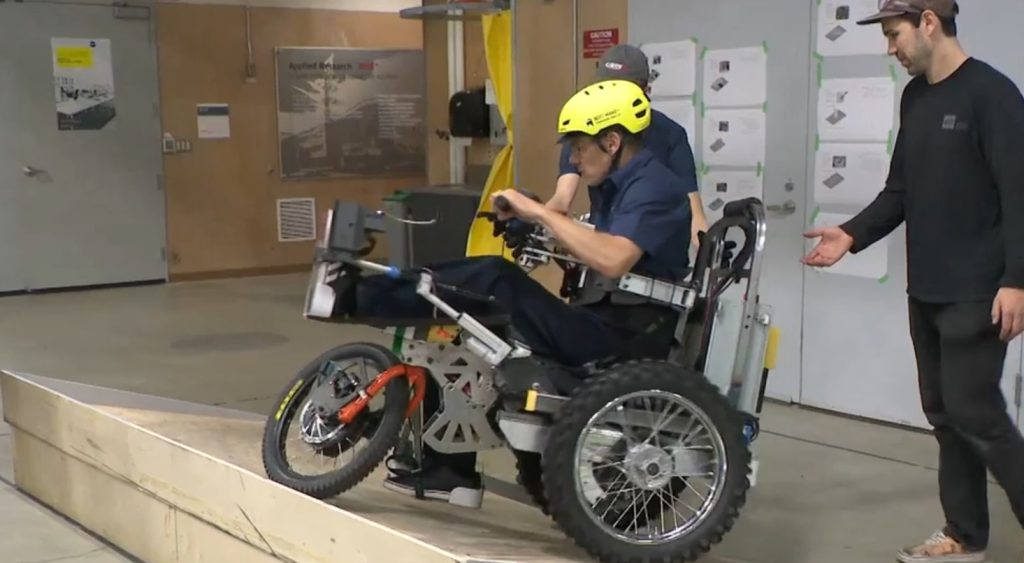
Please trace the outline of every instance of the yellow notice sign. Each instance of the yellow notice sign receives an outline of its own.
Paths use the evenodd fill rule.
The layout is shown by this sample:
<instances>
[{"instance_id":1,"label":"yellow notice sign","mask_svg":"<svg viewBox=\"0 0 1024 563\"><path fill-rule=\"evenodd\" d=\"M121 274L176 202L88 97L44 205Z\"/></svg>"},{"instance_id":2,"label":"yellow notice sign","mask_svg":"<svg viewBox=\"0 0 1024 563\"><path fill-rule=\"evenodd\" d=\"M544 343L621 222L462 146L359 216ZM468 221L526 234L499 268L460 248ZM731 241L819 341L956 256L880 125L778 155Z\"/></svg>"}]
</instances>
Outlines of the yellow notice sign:
<instances>
[{"instance_id":1,"label":"yellow notice sign","mask_svg":"<svg viewBox=\"0 0 1024 563\"><path fill-rule=\"evenodd\" d=\"M91 68L94 66L93 57L93 49L87 46L60 46L56 48L56 60L58 68Z\"/></svg>"}]
</instances>

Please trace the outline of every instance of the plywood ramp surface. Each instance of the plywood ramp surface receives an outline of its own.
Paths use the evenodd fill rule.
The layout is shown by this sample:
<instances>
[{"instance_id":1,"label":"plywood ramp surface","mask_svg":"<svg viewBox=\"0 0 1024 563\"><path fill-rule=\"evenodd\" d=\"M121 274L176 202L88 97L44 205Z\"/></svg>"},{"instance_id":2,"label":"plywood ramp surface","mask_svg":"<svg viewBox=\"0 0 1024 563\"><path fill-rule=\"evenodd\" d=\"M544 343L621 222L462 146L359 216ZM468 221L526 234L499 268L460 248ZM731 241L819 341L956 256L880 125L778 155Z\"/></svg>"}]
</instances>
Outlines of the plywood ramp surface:
<instances>
[{"instance_id":1,"label":"plywood ramp surface","mask_svg":"<svg viewBox=\"0 0 1024 563\"><path fill-rule=\"evenodd\" d=\"M175 402L163 408L153 398L140 402L146 408L133 408L123 399L104 401L94 387L88 402L48 387L44 378L0 372L5 415L13 429L15 449L15 478L19 487L133 554L149 561L215 561L236 560L437 562L460 561L588 561L537 509L489 493L481 510L466 510L442 503L416 501L382 489L383 468L348 493L326 503L305 496L265 479L260 454L262 419L209 408L188 412Z\"/></svg>"}]
</instances>

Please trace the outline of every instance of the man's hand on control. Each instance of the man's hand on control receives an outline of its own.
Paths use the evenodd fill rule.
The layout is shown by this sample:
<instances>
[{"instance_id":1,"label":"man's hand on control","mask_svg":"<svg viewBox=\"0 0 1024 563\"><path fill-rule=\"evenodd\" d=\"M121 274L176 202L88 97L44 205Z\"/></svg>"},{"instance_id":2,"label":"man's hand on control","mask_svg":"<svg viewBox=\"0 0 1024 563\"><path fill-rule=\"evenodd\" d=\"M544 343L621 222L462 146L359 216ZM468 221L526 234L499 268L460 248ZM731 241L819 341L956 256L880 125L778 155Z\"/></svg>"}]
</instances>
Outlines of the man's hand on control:
<instances>
[{"instance_id":1,"label":"man's hand on control","mask_svg":"<svg viewBox=\"0 0 1024 563\"><path fill-rule=\"evenodd\" d=\"M515 190L503 190L492 195L492 204L497 197L502 196L507 200L512 210L508 212L501 211L495 208L499 220L507 220L515 217L531 223L537 222L537 219L548 210L545 205Z\"/></svg>"},{"instance_id":2,"label":"man's hand on control","mask_svg":"<svg viewBox=\"0 0 1024 563\"><path fill-rule=\"evenodd\" d=\"M1024 331L1024 289L1004 287L999 290L993 303L992 312L992 324L1001 324L1000 337L1003 341L1010 342Z\"/></svg>"},{"instance_id":3,"label":"man's hand on control","mask_svg":"<svg viewBox=\"0 0 1024 563\"><path fill-rule=\"evenodd\" d=\"M801 260L805 265L816 267L829 267L836 263L852 248L854 241L850 235L838 227L828 227L811 230L803 234L805 238L821 238L818 244Z\"/></svg>"}]
</instances>

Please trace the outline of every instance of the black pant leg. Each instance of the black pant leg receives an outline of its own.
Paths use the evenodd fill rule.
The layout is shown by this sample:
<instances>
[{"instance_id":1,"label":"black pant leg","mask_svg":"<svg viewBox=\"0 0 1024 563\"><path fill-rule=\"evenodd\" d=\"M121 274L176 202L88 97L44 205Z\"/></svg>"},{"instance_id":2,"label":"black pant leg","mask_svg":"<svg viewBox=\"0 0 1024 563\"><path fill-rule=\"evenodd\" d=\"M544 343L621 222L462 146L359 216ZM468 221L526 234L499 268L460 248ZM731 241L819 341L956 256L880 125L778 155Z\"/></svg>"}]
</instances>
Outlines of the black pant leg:
<instances>
[{"instance_id":1,"label":"black pant leg","mask_svg":"<svg viewBox=\"0 0 1024 563\"><path fill-rule=\"evenodd\" d=\"M1007 412L1007 403L1000 387L1008 345L999 339L999 327L991 322L991 302L954 303L945 309L938 320L942 341L943 398L949 420L963 441L969 444L975 456L970 458L971 469L969 487L978 498L974 502L983 507L986 489L984 467L988 468L1006 493L1018 521L1024 526L1024 440ZM947 489L963 487L964 483L951 479L942 485ZM987 531L987 510L986 517L978 520L979 526ZM975 466L976 458L983 464L980 469Z\"/></svg>"},{"instance_id":2,"label":"black pant leg","mask_svg":"<svg viewBox=\"0 0 1024 563\"><path fill-rule=\"evenodd\" d=\"M985 468L983 462L968 442L956 429L948 412L945 397L943 375L951 376L949 357L944 356L943 335L938 322L945 305L922 303L911 298L909 305L910 330L918 367L919 389L924 413L932 427L939 446L939 470L938 479L940 499L946 519L945 532L970 548L986 547L989 537L989 524Z\"/></svg>"}]
</instances>

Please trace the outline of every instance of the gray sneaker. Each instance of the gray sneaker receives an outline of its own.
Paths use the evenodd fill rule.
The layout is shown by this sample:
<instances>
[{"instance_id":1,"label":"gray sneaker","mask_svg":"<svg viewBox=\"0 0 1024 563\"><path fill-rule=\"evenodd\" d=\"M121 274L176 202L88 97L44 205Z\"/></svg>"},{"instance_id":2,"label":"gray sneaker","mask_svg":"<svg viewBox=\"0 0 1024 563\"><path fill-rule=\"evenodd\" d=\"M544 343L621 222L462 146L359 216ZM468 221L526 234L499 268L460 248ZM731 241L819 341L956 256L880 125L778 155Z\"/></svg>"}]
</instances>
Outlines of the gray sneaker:
<instances>
[{"instance_id":1,"label":"gray sneaker","mask_svg":"<svg viewBox=\"0 0 1024 563\"><path fill-rule=\"evenodd\" d=\"M982 563L986 561L986 551L969 551L960 543L939 530L924 542L918 545L905 547L897 553L897 560L902 563Z\"/></svg>"}]
</instances>

